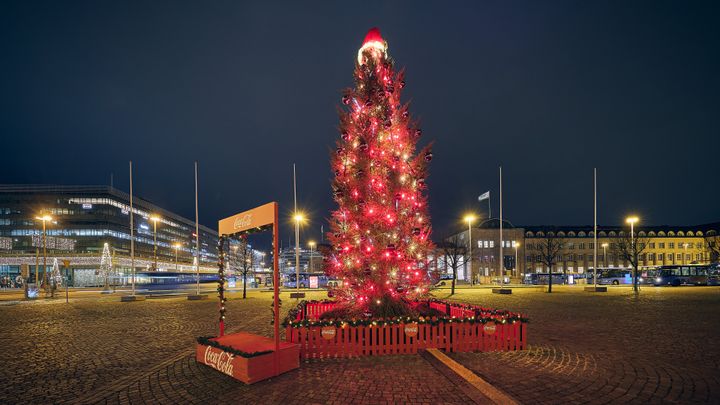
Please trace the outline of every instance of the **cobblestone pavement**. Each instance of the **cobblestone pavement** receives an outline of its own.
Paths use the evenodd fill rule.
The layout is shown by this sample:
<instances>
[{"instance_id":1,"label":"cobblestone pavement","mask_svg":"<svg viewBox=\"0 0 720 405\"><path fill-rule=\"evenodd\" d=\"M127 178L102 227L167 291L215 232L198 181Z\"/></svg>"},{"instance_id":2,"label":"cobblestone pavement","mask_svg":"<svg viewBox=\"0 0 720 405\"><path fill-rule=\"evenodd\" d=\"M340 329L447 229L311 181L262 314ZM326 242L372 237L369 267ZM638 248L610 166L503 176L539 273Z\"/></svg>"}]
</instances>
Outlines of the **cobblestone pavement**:
<instances>
[{"instance_id":1,"label":"cobblestone pavement","mask_svg":"<svg viewBox=\"0 0 720 405\"><path fill-rule=\"evenodd\" d=\"M320 360L303 363L300 369L250 386L245 385L204 365L198 364L192 356L185 357L101 399L100 403L115 404L140 403L167 404L181 403L304 404L326 403L333 404L364 403L371 404L404 403L439 404L471 404L470 399L418 355L400 355L394 356Z\"/></svg>"},{"instance_id":2,"label":"cobblestone pavement","mask_svg":"<svg viewBox=\"0 0 720 405\"><path fill-rule=\"evenodd\" d=\"M97 299L78 299L66 304L64 299L48 300L0 306L0 345L3 349L3 365L0 369L0 403L61 403L75 400L79 396L101 390L109 384L144 374L160 364L193 349L196 336L217 335L217 300L188 301L184 298L156 299L142 302L120 303L118 296L104 297ZM228 302L228 328L240 329L268 336L272 335L271 314L271 292L253 292L245 302L232 293ZM283 294L287 309L295 302Z\"/></svg>"},{"instance_id":3,"label":"cobblestone pavement","mask_svg":"<svg viewBox=\"0 0 720 405\"><path fill-rule=\"evenodd\" d=\"M190 354L196 336L216 334L216 301L188 301L176 298L123 304L106 297L99 300L56 301L0 306L0 343L5 350L4 367L0 368L0 403L70 403L74 402L141 403L383 403L403 402L432 403L470 403L470 398L419 356L391 356L345 360L322 360L303 363L300 369L249 387L194 361ZM451 356L523 403L717 402L720 394L718 345L713 342L720 329L717 315L720 308L720 287L644 289L638 298L625 288L616 288L605 294L592 294L568 287L560 287L551 295L536 289L515 289L511 296L491 294L489 290L462 290L452 299L525 312L531 319L528 350L516 353L464 353ZM270 293L253 292L247 301L232 298L228 303L228 324L231 329L241 329L270 336ZM295 303L284 294L285 310Z\"/></svg>"},{"instance_id":4,"label":"cobblestone pavement","mask_svg":"<svg viewBox=\"0 0 720 405\"><path fill-rule=\"evenodd\" d=\"M644 288L637 298L628 288L616 288L605 294L585 293L571 287L562 287L552 294L524 291L510 297L477 292L457 295L456 300L521 311L528 314L531 320L529 337L532 347L524 352L500 353L457 353L450 356L487 380L525 403L659 403L720 402L720 347L714 342L720 331L720 289L715 287L661 288Z\"/></svg>"}]
</instances>

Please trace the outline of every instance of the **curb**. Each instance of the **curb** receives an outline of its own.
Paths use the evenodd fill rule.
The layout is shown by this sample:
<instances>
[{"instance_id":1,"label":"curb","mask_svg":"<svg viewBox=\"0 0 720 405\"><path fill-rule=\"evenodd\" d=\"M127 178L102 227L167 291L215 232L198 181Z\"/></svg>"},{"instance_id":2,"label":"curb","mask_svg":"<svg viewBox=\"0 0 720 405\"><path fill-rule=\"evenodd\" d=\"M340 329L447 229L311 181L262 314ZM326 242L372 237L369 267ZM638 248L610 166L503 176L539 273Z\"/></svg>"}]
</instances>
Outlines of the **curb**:
<instances>
[{"instance_id":1,"label":"curb","mask_svg":"<svg viewBox=\"0 0 720 405\"><path fill-rule=\"evenodd\" d=\"M453 373L480 393L485 398L495 404L510 404L515 405L520 403L506 393L492 385L462 365L458 363L437 349L426 349L425 352L432 356L436 360L440 362L445 368Z\"/></svg>"}]
</instances>

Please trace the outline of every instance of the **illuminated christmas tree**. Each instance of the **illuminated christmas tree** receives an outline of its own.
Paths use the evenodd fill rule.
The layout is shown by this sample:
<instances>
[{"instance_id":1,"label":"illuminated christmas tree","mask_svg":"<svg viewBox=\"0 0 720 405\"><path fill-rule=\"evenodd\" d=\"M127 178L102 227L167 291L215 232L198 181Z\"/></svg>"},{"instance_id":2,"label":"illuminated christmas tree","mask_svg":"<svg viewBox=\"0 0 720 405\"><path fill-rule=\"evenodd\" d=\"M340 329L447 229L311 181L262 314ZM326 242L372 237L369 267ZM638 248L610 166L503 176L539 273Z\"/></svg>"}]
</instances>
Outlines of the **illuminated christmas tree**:
<instances>
[{"instance_id":1,"label":"illuminated christmas tree","mask_svg":"<svg viewBox=\"0 0 720 405\"><path fill-rule=\"evenodd\" d=\"M101 258L99 273L98 275L103 279L104 285L104 290L109 290L109 279L112 274L113 270L112 258L110 254L110 251L108 243L104 243L103 252Z\"/></svg>"},{"instance_id":2,"label":"illuminated christmas tree","mask_svg":"<svg viewBox=\"0 0 720 405\"><path fill-rule=\"evenodd\" d=\"M63 278L59 268L58 260L59 259L55 258L53 260L53 264L51 273L50 278L50 282L53 289L61 287L62 285Z\"/></svg>"},{"instance_id":3,"label":"illuminated christmas tree","mask_svg":"<svg viewBox=\"0 0 720 405\"><path fill-rule=\"evenodd\" d=\"M335 176L333 183L334 198L340 207L332 213L330 239L334 249L327 262L326 271L332 276L342 279L344 284L333 291L335 297L352 303L366 314L378 316L401 315L408 311L403 301L424 296L428 288L428 255L433 247L429 237L431 229L426 198L423 193L426 184L427 168L432 156L429 146L416 153L416 143L422 132L408 114L408 105L400 102L401 91L405 85L402 71L395 73L393 60L387 55L387 45L377 28L373 28L368 33L359 51L354 73L355 88L344 90L340 115L341 138L337 142L337 149L331 161Z\"/></svg>"}]
</instances>

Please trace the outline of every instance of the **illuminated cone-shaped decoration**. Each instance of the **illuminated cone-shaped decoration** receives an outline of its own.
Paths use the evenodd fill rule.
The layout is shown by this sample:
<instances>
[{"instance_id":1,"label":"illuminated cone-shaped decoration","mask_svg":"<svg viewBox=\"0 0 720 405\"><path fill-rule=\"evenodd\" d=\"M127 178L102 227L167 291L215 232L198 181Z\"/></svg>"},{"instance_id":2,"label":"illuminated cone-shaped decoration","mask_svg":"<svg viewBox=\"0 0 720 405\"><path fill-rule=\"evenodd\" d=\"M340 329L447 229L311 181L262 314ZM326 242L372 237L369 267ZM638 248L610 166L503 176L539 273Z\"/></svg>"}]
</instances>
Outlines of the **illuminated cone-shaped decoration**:
<instances>
[{"instance_id":1,"label":"illuminated cone-shaped decoration","mask_svg":"<svg viewBox=\"0 0 720 405\"><path fill-rule=\"evenodd\" d=\"M337 153L332 154L331 163L335 177L333 183L333 196L339 207L332 215L331 230L328 236L334 248L326 263L326 269L329 274L343 280L342 286L333 291L333 296L363 305L402 298L411 299L426 295L428 284L428 256L433 247L429 239L430 231L427 202L423 192L431 155L429 147L416 151L416 143L421 132L408 113L408 105L400 103L401 90L404 85L403 73L394 71L394 65L387 52L388 47L377 28L372 28L368 33L359 51L354 73L355 87L344 91L340 106L341 110Z\"/></svg>"}]
</instances>

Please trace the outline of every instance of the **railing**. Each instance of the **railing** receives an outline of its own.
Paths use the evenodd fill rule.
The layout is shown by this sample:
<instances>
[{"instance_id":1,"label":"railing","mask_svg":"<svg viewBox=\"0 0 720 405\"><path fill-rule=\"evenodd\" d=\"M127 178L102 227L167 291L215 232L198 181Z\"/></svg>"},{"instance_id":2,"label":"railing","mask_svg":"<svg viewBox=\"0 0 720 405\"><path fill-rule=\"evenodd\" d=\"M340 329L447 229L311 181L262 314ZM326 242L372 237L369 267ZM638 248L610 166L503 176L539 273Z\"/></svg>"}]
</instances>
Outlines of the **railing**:
<instances>
[{"instance_id":1,"label":"railing","mask_svg":"<svg viewBox=\"0 0 720 405\"><path fill-rule=\"evenodd\" d=\"M437 348L452 352L522 350L526 348L527 336L527 323L512 318L508 321L494 311L480 307L466 306L440 301L430 301L430 307L450 316L438 319L413 321L378 321L376 325L367 322L349 321L323 322L318 320L322 313L333 308L336 304L332 302L321 302L303 303L298 309L295 321L307 321L302 326L289 324L286 330L286 340L300 345L300 358L353 357L371 355L406 354L415 353L420 349Z\"/></svg>"}]
</instances>

